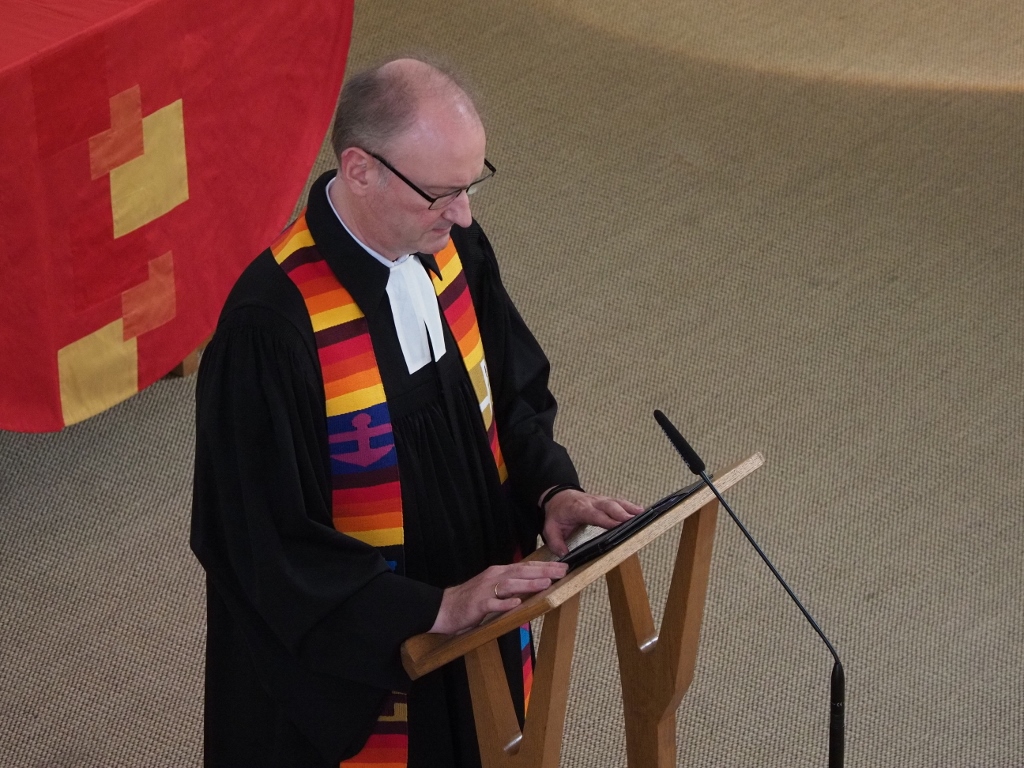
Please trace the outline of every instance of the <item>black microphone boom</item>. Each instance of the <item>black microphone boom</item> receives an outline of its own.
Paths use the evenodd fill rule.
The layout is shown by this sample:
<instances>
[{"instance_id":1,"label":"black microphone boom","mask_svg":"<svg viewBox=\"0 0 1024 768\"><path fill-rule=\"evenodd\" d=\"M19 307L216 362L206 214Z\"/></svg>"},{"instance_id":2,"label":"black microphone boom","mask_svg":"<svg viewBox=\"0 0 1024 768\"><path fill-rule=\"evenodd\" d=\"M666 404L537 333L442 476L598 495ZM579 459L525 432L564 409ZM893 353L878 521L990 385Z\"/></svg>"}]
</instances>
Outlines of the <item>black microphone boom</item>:
<instances>
[{"instance_id":1,"label":"black microphone boom","mask_svg":"<svg viewBox=\"0 0 1024 768\"><path fill-rule=\"evenodd\" d=\"M693 474L700 476L707 470L705 464L677 429L660 410L654 410L654 417L681 456L688 467Z\"/></svg>"},{"instance_id":2,"label":"black microphone boom","mask_svg":"<svg viewBox=\"0 0 1024 768\"><path fill-rule=\"evenodd\" d=\"M654 417L693 474L698 475L708 486L775 577L781 584L827 647L834 660L830 689L829 768L842 768L844 763L845 731L844 705L845 699L845 675L839 657L832 644L734 512L707 475L704 462L675 427L660 410L654 410Z\"/></svg>"}]
</instances>

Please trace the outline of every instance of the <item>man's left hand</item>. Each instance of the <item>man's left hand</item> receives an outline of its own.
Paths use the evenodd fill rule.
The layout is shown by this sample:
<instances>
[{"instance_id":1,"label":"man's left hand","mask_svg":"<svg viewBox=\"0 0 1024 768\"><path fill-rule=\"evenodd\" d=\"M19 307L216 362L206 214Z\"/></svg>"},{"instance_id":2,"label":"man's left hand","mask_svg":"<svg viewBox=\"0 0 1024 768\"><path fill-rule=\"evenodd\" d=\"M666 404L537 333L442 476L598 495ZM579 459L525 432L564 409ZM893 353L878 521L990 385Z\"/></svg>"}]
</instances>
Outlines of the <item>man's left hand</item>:
<instances>
[{"instance_id":1,"label":"man's left hand","mask_svg":"<svg viewBox=\"0 0 1024 768\"><path fill-rule=\"evenodd\" d=\"M548 547L554 554L561 556L569 552L564 539L581 525L595 525L606 529L614 527L643 511L642 507L626 500L594 495L570 489L558 493L549 500L545 509L545 521L542 534Z\"/></svg>"}]
</instances>

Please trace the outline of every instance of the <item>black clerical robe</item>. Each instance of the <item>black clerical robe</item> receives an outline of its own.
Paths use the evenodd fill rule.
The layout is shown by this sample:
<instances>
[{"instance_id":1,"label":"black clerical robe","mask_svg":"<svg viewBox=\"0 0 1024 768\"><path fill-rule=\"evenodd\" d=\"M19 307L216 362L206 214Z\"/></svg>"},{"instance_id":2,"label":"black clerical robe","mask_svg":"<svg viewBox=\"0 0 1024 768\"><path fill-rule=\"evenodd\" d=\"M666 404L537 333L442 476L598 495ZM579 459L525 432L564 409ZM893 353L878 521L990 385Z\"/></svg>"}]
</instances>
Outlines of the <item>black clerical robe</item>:
<instances>
[{"instance_id":1,"label":"black clerical robe","mask_svg":"<svg viewBox=\"0 0 1024 768\"><path fill-rule=\"evenodd\" d=\"M494 414L510 479L502 488L488 446L477 399L443 314L447 351L441 358L410 375L400 348L386 290L388 270L350 238L327 203L327 173L312 187L306 218L317 248L366 316L391 415L401 483L405 534L406 574L393 574L376 549L333 530L323 382L311 323L300 293L266 250L246 269L228 298L214 337L203 356L197 387L197 445L191 546L207 572L208 618L205 729L206 765L297 767L333 766L362 747L387 690L409 691L410 766L475 765L479 763L464 667L458 661L411 684L400 664L399 647L406 638L428 630L436 617L444 588L466 580L489 565L510 562L515 551L531 552L543 520L535 502L546 487L579 481L567 453L551 437L556 404L547 387L548 361L504 290L491 247L478 224L452 230L475 307L491 379ZM516 635L501 644L507 672L521 713L521 655ZM437 269L431 256L419 256L427 268Z\"/></svg>"}]
</instances>

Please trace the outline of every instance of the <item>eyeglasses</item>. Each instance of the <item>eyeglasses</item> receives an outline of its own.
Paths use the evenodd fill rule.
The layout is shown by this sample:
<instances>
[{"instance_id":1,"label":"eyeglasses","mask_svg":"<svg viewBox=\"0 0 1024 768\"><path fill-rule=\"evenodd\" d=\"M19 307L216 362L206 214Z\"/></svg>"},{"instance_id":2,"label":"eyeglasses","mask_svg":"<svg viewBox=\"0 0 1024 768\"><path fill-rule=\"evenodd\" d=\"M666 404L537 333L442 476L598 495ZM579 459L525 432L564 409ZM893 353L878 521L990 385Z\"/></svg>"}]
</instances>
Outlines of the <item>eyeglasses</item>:
<instances>
[{"instance_id":1,"label":"eyeglasses","mask_svg":"<svg viewBox=\"0 0 1024 768\"><path fill-rule=\"evenodd\" d=\"M369 151L368 154L377 160L429 203L428 209L433 210L441 209L449 205L464 191L468 195L474 194L484 182L493 177L496 171L495 167L484 158L484 164L487 170L486 174L469 185L436 197L427 194L397 170L381 156Z\"/></svg>"}]
</instances>

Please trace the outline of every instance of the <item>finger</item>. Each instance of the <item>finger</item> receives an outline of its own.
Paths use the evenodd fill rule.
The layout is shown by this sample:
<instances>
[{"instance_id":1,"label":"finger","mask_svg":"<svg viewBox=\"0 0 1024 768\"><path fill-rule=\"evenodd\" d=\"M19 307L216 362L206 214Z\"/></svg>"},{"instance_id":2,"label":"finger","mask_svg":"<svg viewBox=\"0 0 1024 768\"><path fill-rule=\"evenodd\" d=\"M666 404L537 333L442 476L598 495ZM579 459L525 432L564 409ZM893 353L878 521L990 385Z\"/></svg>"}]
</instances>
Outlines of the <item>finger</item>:
<instances>
[{"instance_id":1,"label":"finger","mask_svg":"<svg viewBox=\"0 0 1024 768\"><path fill-rule=\"evenodd\" d=\"M499 566L493 566L477 577L481 585L486 585L492 589L496 583L500 585L499 590L503 595L505 591L504 584L506 580L515 579L537 579L546 578L553 581L564 577L568 570L568 565L555 561L530 560Z\"/></svg>"},{"instance_id":2,"label":"finger","mask_svg":"<svg viewBox=\"0 0 1024 768\"><path fill-rule=\"evenodd\" d=\"M644 507L643 507L625 499L615 499L616 502L626 511L632 516L639 514L644 511Z\"/></svg>"},{"instance_id":3,"label":"finger","mask_svg":"<svg viewBox=\"0 0 1024 768\"><path fill-rule=\"evenodd\" d=\"M510 578L548 578L555 579L563 577L568 569L566 564L555 561L525 561L509 566L504 575Z\"/></svg>"},{"instance_id":4,"label":"finger","mask_svg":"<svg viewBox=\"0 0 1024 768\"><path fill-rule=\"evenodd\" d=\"M505 597L509 595L527 595L536 593L544 590L550 587L553 582L551 578L521 578L517 579L507 579L501 582L499 586L499 593L501 597Z\"/></svg>"},{"instance_id":5,"label":"finger","mask_svg":"<svg viewBox=\"0 0 1024 768\"><path fill-rule=\"evenodd\" d=\"M561 531L557 525L553 524L545 527L543 534L544 539L550 551L559 556L565 555L568 551Z\"/></svg>"},{"instance_id":6,"label":"finger","mask_svg":"<svg viewBox=\"0 0 1024 768\"><path fill-rule=\"evenodd\" d=\"M632 518L636 513L625 507L621 501L613 499L603 499L597 506L598 509L610 518L619 522L624 522ZM636 505L630 505L631 507Z\"/></svg>"},{"instance_id":7,"label":"finger","mask_svg":"<svg viewBox=\"0 0 1024 768\"><path fill-rule=\"evenodd\" d=\"M490 613L502 612L506 612L517 607L521 604L522 600L517 597L513 596L511 597L505 597L498 599L491 597L486 604L486 611Z\"/></svg>"},{"instance_id":8,"label":"finger","mask_svg":"<svg viewBox=\"0 0 1024 768\"><path fill-rule=\"evenodd\" d=\"M633 517L620 510L616 516L603 509L593 508L583 522L589 525L597 526L605 529L612 528L632 518Z\"/></svg>"}]
</instances>

